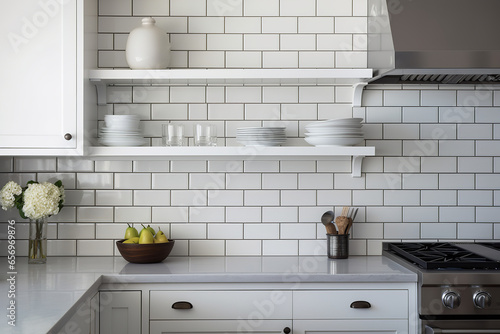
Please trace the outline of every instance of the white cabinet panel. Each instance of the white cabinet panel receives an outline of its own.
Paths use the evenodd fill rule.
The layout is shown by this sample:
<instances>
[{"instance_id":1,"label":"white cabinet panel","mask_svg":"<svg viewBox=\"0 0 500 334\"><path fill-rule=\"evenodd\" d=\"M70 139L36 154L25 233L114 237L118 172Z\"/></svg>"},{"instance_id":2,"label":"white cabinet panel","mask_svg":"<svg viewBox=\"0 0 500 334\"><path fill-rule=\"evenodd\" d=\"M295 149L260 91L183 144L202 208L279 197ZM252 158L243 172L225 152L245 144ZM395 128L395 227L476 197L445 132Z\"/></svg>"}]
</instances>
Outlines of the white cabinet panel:
<instances>
[{"instance_id":1,"label":"white cabinet panel","mask_svg":"<svg viewBox=\"0 0 500 334\"><path fill-rule=\"evenodd\" d=\"M408 324L407 320L391 320L385 319L383 320L319 320L294 320L293 325L293 334L370 334L374 333L379 334L408 334Z\"/></svg>"},{"instance_id":2,"label":"white cabinet panel","mask_svg":"<svg viewBox=\"0 0 500 334\"><path fill-rule=\"evenodd\" d=\"M228 320L206 321L200 320L178 321L150 321L150 334L167 334L180 333L187 334L218 333L231 334L244 333L275 334L284 333L285 328L291 328L291 320L272 320L252 319L250 320L244 319L238 320Z\"/></svg>"},{"instance_id":3,"label":"white cabinet panel","mask_svg":"<svg viewBox=\"0 0 500 334\"><path fill-rule=\"evenodd\" d=\"M141 312L141 291L118 291L114 292L106 291L100 291L100 315L99 319L100 325L100 333L111 334L140 334L141 332L142 319Z\"/></svg>"}]
</instances>

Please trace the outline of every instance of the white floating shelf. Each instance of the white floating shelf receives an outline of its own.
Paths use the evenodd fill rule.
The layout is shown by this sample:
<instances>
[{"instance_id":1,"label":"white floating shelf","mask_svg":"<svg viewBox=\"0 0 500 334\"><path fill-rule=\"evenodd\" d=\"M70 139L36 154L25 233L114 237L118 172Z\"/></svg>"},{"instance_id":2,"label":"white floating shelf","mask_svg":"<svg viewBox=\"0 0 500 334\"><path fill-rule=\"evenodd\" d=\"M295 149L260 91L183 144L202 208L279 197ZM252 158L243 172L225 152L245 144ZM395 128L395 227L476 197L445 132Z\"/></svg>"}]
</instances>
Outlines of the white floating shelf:
<instances>
[{"instance_id":1,"label":"white floating shelf","mask_svg":"<svg viewBox=\"0 0 500 334\"><path fill-rule=\"evenodd\" d=\"M94 160L247 160L343 160L352 158L352 173L353 177L360 177L362 160L364 156L375 156L375 147L355 146L340 146L320 147L304 146L294 147L290 146L270 147L241 146L229 147L198 147L194 146L184 147L107 147L96 146L88 148L87 157Z\"/></svg>"},{"instance_id":2,"label":"white floating shelf","mask_svg":"<svg viewBox=\"0 0 500 334\"><path fill-rule=\"evenodd\" d=\"M90 70L89 78L98 87L98 105L105 105L105 100L106 86L111 85L211 85L265 85L269 84L292 85L322 85L341 84L350 85L369 80L373 75L373 69L176 69L154 70L106 69Z\"/></svg>"}]
</instances>

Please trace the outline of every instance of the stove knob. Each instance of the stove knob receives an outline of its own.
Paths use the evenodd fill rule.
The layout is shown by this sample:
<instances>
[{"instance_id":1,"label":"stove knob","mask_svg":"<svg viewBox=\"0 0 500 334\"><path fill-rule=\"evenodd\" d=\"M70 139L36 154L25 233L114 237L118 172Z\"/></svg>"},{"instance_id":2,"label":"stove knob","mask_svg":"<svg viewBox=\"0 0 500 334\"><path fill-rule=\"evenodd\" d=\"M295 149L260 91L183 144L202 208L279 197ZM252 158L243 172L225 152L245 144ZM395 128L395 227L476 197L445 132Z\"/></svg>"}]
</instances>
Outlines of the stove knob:
<instances>
[{"instance_id":1,"label":"stove knob","mask_svg":"<svg viewBox=\"0 0 500 334\"><path fill-rule=\"evenodd\" d=\"M451 309L455 309L459 307L461 300L460 296L457 292L448 291L442 294L442 302L445 307Z\"/></svg>"},{"instance_id":2,"label":"stove knob","mask_svg":"<svg viewBox=\"0 0 500 334\"><path fill-rule=\"evenodd\" d=\"M479 291L474 294L473 299L474 304L476 308L483 309L487 308L491 305L492 299L491 295L487 292L483 291Z\"/></svg>"}]
</instances>

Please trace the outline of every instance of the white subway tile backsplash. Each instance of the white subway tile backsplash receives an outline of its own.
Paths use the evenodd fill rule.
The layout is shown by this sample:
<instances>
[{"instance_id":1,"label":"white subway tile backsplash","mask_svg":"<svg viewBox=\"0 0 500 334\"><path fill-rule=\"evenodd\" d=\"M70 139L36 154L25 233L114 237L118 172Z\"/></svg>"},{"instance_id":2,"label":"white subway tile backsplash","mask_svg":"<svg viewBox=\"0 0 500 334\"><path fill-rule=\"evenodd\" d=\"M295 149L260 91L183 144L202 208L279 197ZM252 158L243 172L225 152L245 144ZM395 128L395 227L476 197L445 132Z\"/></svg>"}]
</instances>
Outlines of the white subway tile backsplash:
<instances>
[{"instance_id":1,"label":"white subway tile backsplash","mask_svg":"<svg viewBox=\"0 0 500 334\"><path fill-rule=\"evenodd\" d=\"M419 124L383 124L383 135L384 139L419 139Z\"/></svg>"},{"instance_id":2,"label":"white subway tile backsplash","mask_svg":"<svg viewBox=\"0 0 500 334\"><path fill-rule=\"evenodd\" d=\"M498 222L498 216L500 213L500 208L496 207L478 207L476 210L476 222Z\"/></svg>"},{"instance_id":3,"label":"white subway tile backsplash","mask_svg":"<svg viewBox=\"0 0 500 334\"><path fill-rule=\"evenodd\" d=\"M336 206L334 205L342 206L349 206L353 204L351 200L352 196L352 190L317 190L317 206ZM327 211L326 209L319 211ZM332 210L329 207L328 210ZM313 220L314 222L317 218ZM320 217L321 215L317 216Z\"/></svg>"},{"instance_id":4,"label":"white subway tile backsplash","mask_svg":"<svg viewBox=\"0 0 500 334\"><path fill-rule=\"evenodd\" d=\"M263 103L298 103L299 91L297 87L263 87Z\"/></svg>"},{"instance_id":5,"label":"white subway tile backsplash","mask_svg":"<svg viewBox=\"0 0 500 334\"><path fill-rule=\"evenodd\" d=\"M225 63L225 56L224 51L189 51L189 68L223 68Z\"/></svg>"},{"instance_id":6,"label":"white subway tile backsplash","mask_svg":"<svg viewBox=\"0 0 500 334\"><path fill-rule=\"evenodd\" d=\"M421 238L426 239L456 239L457 235L457 224L451 223L442 223L438 224L430 223L425 223L421 225Z\"/></svg>"},{"instance_id":7,"label":"white subway tile backsplash","mask_svg":"<svg viewBox=\"0 0 500 334\"><path fill-rule=\"evenodd\" d=\"M315 50L316 46L316 39L314 34L280 34L280 49L289 51L294 50Z\"/></svg>"},{"instance_id":8,"label":"white subway tile backsplash","mask_svg":"<svg viewBox=\"0 0 500 334\"><path fill-rule=\"evenodd\" d=\"M243 6L243 0L232 0L228 1L214 0L207 0L207 16L242 16Z\"/></svg>"},{"instance_id":9,"label":"white subway tile backsplash","mask_svg":"<svg viewBox=\"0 0 500 334\"><path fill-rule=\"evenodd\" d=\"M421 93L421 105L424 106L455 106L457 103L457 92L453 90L422 90Z\"/></svg>"},{"instance_id":10,"label":"white subway tile backsplash","mask_svg":"<svg viewBox=\"0 0 500 334\"><path fill-rule=\"evenodd\" d=\"M439 107L439 123L470 123L474 122L475 115L474 108L468 107ZM434 104L430 102L431 105L435 105ZM446 101L444 104L447 105Z\"/></svg>"},{"instance_id":11,"label":"white subway tile backsplash","mask_svg":"<svg viewBox=\"0 0 500 334\"><path fill-rule=\"evenodd\" d=\"M298 255L298 240L263 240L263 249L262 256L294 256Z\"/></svg>"},{"instance_id":12,"label":"white subway tile backsplash","mask_svg":"<svg viewBox=\"0 0 500 334\"><path fill-rule=\"evenodd\" d=\"M299 54L299 68L334 68L334 52L328 52L322 51L318 52L310 51L300 51Z\"/></svg>"},{"instance_id":13,"label":"white subway tile backsplash","mask_svg":"<svg viewBox=\"0 0 500 334\"><path fill-rule=\"evenodd\" d=\"M453 190L421 190L421 205L440 205L444 206L449 205L457 205L457 191Z\"/></svg>"},{"instance_id":14,"label":"white subway tile backsplash","mask_svg":"<svg viewBox=\"0 0 500 334\"><path fill-rule=\"evenodd\" d=\"M133 190L133 201L135 206L168 206L170 203L170 190Z\"/></svg>"},{"instance_id":15,"label":"white subway tile backsplash","mask_svg":"<svg viewBox=\"0 0 500 334\"><path fill-rule=\"evenodd\" d=\"M474 189L474 174L439 174L439 189Z\"/></svg>"},{"instance_id":16,"label":"white subway tile backsplash","mask_svg":"<svg viewBox=\"0 0 500 334\"><path fill-rule=\"evenodd\" d=\"M421 171L425 173L452 173L457 171L457 157L432 157L426 156L421 158Z\"/></svg>"},{"instance_id":17,"label":"white subway tile backsplash","mask_svg":"<svg viewBox=\"0 0 500 334\"><path fill-rule=\"evenodd\" d=\"M133 7L132 8L134 16L169 16L169 1L161 0L142 0L140 1L133 1L132 3Z\"/></svg>"},{"instance_id":18,"label":"white subway tile backsplash","mask_svg":"<svg viewBox=\"0 0 500 334\"><path fill-rule=\"evenodd\" d=\"M64 223L57 224L58 234L58 239L95 239L95 224L86 224Z\"/></svg>"},{"instance_id":19,"label":"white subway tile backsplash","mask_svg":"<svg viewBox=\"0 0 500 334\"><path fill-rule=\"evenodd\" d=\"M207 9L207 0L170 0L170 16L202 16L206 15Z\"/></svg>"},{"instance_id":20,"label":"white subway tile backsplash","mask_svg":"<svg viewBox=\"0 0 500 334\"><path fill-rule=\"evenodd\" d=\"M262 210L262 223L284 223L297 222L298 220L298 208L290 207L264 207ZM283 225L281 224L280 227L282 230Z\"/></svg>"},{"instance_id":21,"label":"white subway tile backsplash","mask_svg":"<svg viewBox=\"0 0 500 334\"><path fill-rule=\"evenodd\" d=\"M235 223L257 223L261 222L261 218L262 216L260 207L226 207L226 222Z\"/></svg>"},{"instance_id":22,"label":"white subway tile backsplash","mask_svg":"<svg viewBox=\"0 0 500 334\"><path fill-rule=\"evenodd\" d=\"M486 140L482 141L476 141L476 156L500 156L500 141L493 141Z\"/></svg>"},{"instance_id":23,"label":"white subway tile backsplash","mask_svg":"<svg viewBox=\"0 0 500 334\"><path fill-rule=\"evenodd\" d=\"M208 239L243 239L243 224L220 224L214 223L216 224L208 224Z\"/></svg>"},{"instance_id":24,"label":"white subway tile backsplash","mask_svg":"<svg viewBox=\"0 0 500 334\"><path fill-rule=\"evenodd\" d=\"M226 240L226 256L258 256L262 255L261 252L262 246L260 240Z\"/></svg>"},{"instance_id":25,"label":"white subway tile backsplash","mask_svg":"<svg viewBox=\"0 0 500 334\"><path fill-rule=\"evenodd\" d=\"M352 10L353 0L339 0L335 1L325 0L317 0L317 16L352 16Z\"/></svg>"},{"instance_id":26,"label":"white subway tile backsplash","mask_svg":"<svg viewBox=\"0 0 500 334\"><path fill-rule=\"evenodd\" d=\"M316 235L316 224L309 223L307 224L296 223L292 224L285 223L281 225L281 239L315 239Z\"/></svg>"},{"instance_id":27,"label":"white subway tile backsplash","mask_svg":"<svg viewBox=\"0 0 500 334\"><path fill-rule=\"evenodd\" d=\"M458 124L457 129L457 139L468 139L472 140L481 139L492 139L492 128L491 124Z\"/></svg>"},{"instance_id":28,"label":"white subway tile backsplash","mask_svg":"<svg viewBox=\"0 0 500 334\"><path fill-rule=\"evenodd\" d=\"M420 102L420 91L416 90L385 90L384 93L384 102L383 102L385 106L419 106Z\"/></svg>"},{"instance_id":29,"label":"white subway tile backsplash","mask_svg":"<svg viewBox=\"0 0 500 334\"><path fill-rule=\"evenodd\" d=\"M296 17L262 17L262 33L298 33L298 23Z\"/></svg>"},{"instance_id":30,"label":"white subway tile backsplash","mask_svg":"<svg viewBox=\"0 0 500 334\"><path fill-rule=\"evenodd\" d=\"M458 205L463 206L493 206L493 190L458 190Z\"/></svg>"},{"instance_id":31,"label":"white subway tile backsplash","mask_svg":"<svg viewBox=\"0 0 500 334\"><path fill-rule=\"evenodd\" d=\"M420 190L384 190L384 205L388 205L393 206L393 205L408 206L416 206L420 205Z\"/></svg>"},{"instance_id":32,"label":"white subway tile backsplash","mask_svg":"<svg viewBox=\"0 0 500 334\"><path fill-rule=\"evenodd\" d=\"M316 190L281 190L281 205L284 206L312 205L316 205Z\"/></svg>"},{"instance_id":33,"label":"white subway tile backsplash","mask_svg":"<svg viewBox=\"0 0 500 334\"><path fill-rule=\"evenodd\" d=\"M493 159L490 157L458 157L458 173L489 173L493 172Z\"/></svg>"},{"instance_id":34,"label":"white subway tile backsplash","mask_svg":"<svg viewBox=\"0 0 500 334\"><path fill-rule=\"evenodd\" d=\"M76 246L77 252L76 256L113 256L114 245L113 241L109 240L77 240Z\"/></svg>"},{"instance_id":35,"label":"white subway tile backsplash","mask_svg":"<svg viewBox=\"0 0 500 334\"><path fill-rule=\"evenodd\" d=\"M438 207L403 207L403 222L438 222Z\"/></svg>"},{"instance_id":36,"label":"white subway tile backsplash","mask_svg":"<svg viewBox=\"0 0 500 334\"><path fill-rule=\"evenodd\" d=\"M493 106L493 92L486 90L457 90L457 105L460 106L474 107L485 106Z\"/></svg>"},{"instance_id":37,"label":"white subway tile backsplash","mask_svg":"<svg viewBox=\"0 0 500 334\"><path fill-rule=\"evenodd\" d=\"M150 222L152 217L151 212L151 208L147 207L115 207L114 212L115 210L115 222L119 222L128 223L132 222L139 223Z\"/></svg>"},{"instance_id":38,"label":"white subway tile backsplash","mask_svg":"<svg viewBox=\"0 0 500 334\"><path fill-rule=\"evenodd\" d=\"M280 0L280 16L314 16L316 12L316 5L315 0Z\"/></svg>"},{"instance_id":39,"label":"white subway tile backsplash","mask_svg":"<svg viewBox=\"0 0 500 334\"><path fill-rule=\"evenodd\" d=\"M77 173L77 177L76 181L77 189L113 189L113 173Z\"/></svg>"},{"instance_id":40,"label":"white subway tile backsplash","mask_svg":"<svg viewBox=\"0 0 500 334\"><path fill-rule=\"evenodd\" d=\"M243 206L243 190L220 190L208 190L208 206Z\"/></svg>"},{"instance_id":41,"label":"white subway tile backsplash","mask_svg":"<svg viewBox=\"0 0 500 334\"><path fill-rule=\"evenodd\" d=\"M457 124L445 124L441 123L439 124L420 124L420 139L435 139L433 140L442 139L457 139L456 131L457 133Z\"/></svg>"},{"instance_id":42,"label":"white subway tile backsplash","mask_svg":"<svg viewBox=\"0 0 500 334\"><path fill-rule=\"evenodd\" d=\"M261 59L261 53L257 51L226 51L226 68L262 68Z\"/></svg>"},{"instance_id":43,"label":"white subway tile backsplash","mask_svg":"<svg viewBox=\"0 0 500 334\"><path fill-rule=\"evenodd\" d=\"M313 33L317 34L324 33L334 33L334 17L298 17L298 33Z\"/></svg>"},{"instance_id":44,"label":"white subway tile backsplash","mask_svg":"<svg viewBox=\"0 0 500 334\"><path fill-rule=\"evenodd\" d=\"M244 190L244 206L276 206L280 205L280 190Z\"/></svg>"},{"instance_id":45,"label":"white subway tile backsplash","mask_svg":"<svg viewBox=\"0 0 500 334\"><path fill-rule=\"evenodd\" d=\"M279 0L253 0L251 1L244 1L244 16L279 16Z\"/></svg>"},{"instance_id":46,"label":"white subway tile backsplash","mask_svg":"<svg viewBox=\"0 0 500 334\"><path fill-rule=\"evenodd\" d=\"M223 50L221 51L228 50L243 50L243 35L239 34L207 34L207 50Z\"/></svg>"},{"instance_id":47,"label":"white subway tile backsplash","mask_svg":"<svg viewBox=\"0 0 500 334\"><path fill-rule=\"evenodd\" d=\"M493 239L493 229L491 224L484 224L479 223L473 224L467 224L463 223L458 225L458 239Z\"/></svg>"},{"instance_id":48,"label":"white subway tile backsplash","mask_svg":"<svg viewBox=\"0 0 500 334\"><path fill-rule=\"evenodd\" d=\"M352 204L355 206L372 206L379 205L379 206L384 204L384 196L382 190L352 190Z\"/></svg>"},{"instance_id":49,"label":"white subway tile backsplash","mask_svg":"<svg viewBox=\"0 0 500 334\"><path fill-rule=\"evenodd\" d=\"M112 222L114 218L113 207L77 207L77 222L85 223ZM56 216L57 217L60 215Z\"/></svg>"},{"instance_id":50,"label":"white subway tile backsplash","mask_svg":"<svg viewBox=\"0 0 500 334\"><path fill-rule=\"evenodd\" d=\"M132 10L132 0L99 0L99 15L117 15L128 16L132 15L131 8Z\"/></svg>"},{"instance_id":51,"label":"white subway tile backsplash","mask_svg":"<svg viewBox=\"0 0 500 334\"><path fill-rule=\"evenodd\" d=\"M366 117L365 122L370 123L400 123L402 118L402 112L400 107L366 107Z\"/></svg>"},{"instance_id":52,"label":"white subway tile backsplash","mask_svg":"<svg viewBox=\"0 0 500 334\"><path fill-rule=\"evenodd\" d=\"M333 174L316 174L308 173L306 174L298 174L299 185L298 189L333 189Z\"/></svg>"},{"instance_id":53,"label":"white subway tile backsplash","mask_svg":"<svg viewBox=\"0 0 500 334\"><path fill-rule=\"evenodd\" d=\"M96 197L95 204L99 206L124 206L126 205L131 206L133 202L132 201L132 190L96 190Z\"/></svg>"},{"instance_id":54,"label":"white subway tile backsplash","mask_svg":"<svg viewBox=\"0 0 500 334\"><path fill-rule=\"evenodd\" d=\"M213 222L220 223L224 221L224 207L197 207L191 207L189 210L189 218L190 222L201 223L208 223Z\"/></svg>"},{"instance_id":55,"label":"white subway tile backsplash","mask_svg":"<svg viewBox=\"0 0 500 334\"><path fill-rule=\"evenodd\" d=\"M475 207L439 207L439 223L446 222L475 222Z\"/></svg>"},{"instance_id":56,"label":"white subway tile backsplash","mask_svg":"<svg viewBox=\"0 0 500 334\"><path fill-rule=\"evenodd\" d=\"M326 51L353 50L353 42L351 34L317 34L317 50ZM379 105L381 104L376 104Z\"/></svg>"},{"instance_id":57,"label":"white subway tile backsplash","mask_svg":"<svg viewBox=\"0 0 500 334\"><path fill-rule=\"evenodd\" d=\"M196 239L205 239L207 236L206 224L198 224L191 223L187 224L171 224L171 239L185 239L189 240Z\"/></svg>"},{"instance_id":58,"label":"white subway tile backsplash","mask_svg":"<svg viewBox=\"0 0 500 334\"><path fill-rule=\"evenodd\" d=\"M157 223L166 223L164 222L173 223L181 223L188 222L188 207L152 207L152 222Z\"/></svg>"},{"instance_id":59,"label":"white subway tile backsplash","mask_svg":"<svg viewBox=\"0 0 500 334\"><path fill-rule=\"evenodd\" d=\"M280 52L263 51L263 68L298 68L298 52L294 51ZM285 102L291 102L290 100Z\"/></svg>"},{"instance_id":60,"label":"white subway tile backsplash","mask_svg":"<svg viewBox=\"0 0 500 334\"><path fill-rule=\"evenodd\" d=\"M326 87L318 86L318 87L314 86L312 87L299 87L299 103L333 103L335 100L333 87L325 86Z\"/></svg>"},{"instance_id":61,"label":"white subway tile backsplash","mask_svg":"<svg viewBox=\"0 0 500 334\"><path fill-rule=\"evenodd\" d=\"M151 174L147 173L115 173L115 189L151 189Z\"/></svg>"},{"instance_id":62,"label":"white subway tile backsplash","mask_svg":"<svg viewBox=\"0 0 500 334\"><path fill-rule=\"evenodd\" d=\"M188 19L188 30L189 34L197 34L195 33L204 34L211 34L224 33L224 17L192 17Z\"/></svg>"},{"instance_id":63,"label":"white subway tile backsplash","mask_svg":"<svg viewBox=\"0 0 500 334\"><path fill-rule=\"evenodd\" d=\"M262 28L261 17L225 17L225 33L261 33Z\"/></svg>"},{"instance_id":64,"label":"white subway tile backsplash","mask_svg":"<svg viewBox=\"0 0 500 334\"><path fill-rule=\"evenodd\" d=\"M418 239L420 236L420 224L416 223L410 223L404 222L406 223L388 223L384 224L384 238L389 239Z\"/></svg>"}]
</instances>

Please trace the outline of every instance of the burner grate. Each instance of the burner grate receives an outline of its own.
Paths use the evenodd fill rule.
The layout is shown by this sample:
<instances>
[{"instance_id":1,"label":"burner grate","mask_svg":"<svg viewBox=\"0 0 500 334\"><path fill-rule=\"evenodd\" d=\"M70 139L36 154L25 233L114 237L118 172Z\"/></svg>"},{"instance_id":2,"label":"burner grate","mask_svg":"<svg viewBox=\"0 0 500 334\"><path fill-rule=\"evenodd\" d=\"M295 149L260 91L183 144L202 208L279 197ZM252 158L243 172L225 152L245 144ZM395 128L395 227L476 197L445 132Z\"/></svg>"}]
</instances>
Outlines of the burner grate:
<instances>
[{"instance_id":1,"label":"burner grate","mask_svg":"<svg viewBox=\"0 0 500 334\"><path fill-rule=\"evenodd\" d=\"M500 264L497 262L482 256L466 250L454 244L446 243L389 243L387 249L398 254L402 257L415 263L424 269L498 269Z\"/></svg>"}]
</instances>

